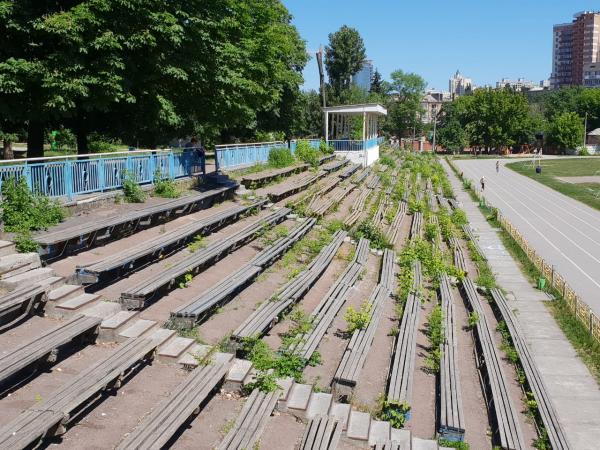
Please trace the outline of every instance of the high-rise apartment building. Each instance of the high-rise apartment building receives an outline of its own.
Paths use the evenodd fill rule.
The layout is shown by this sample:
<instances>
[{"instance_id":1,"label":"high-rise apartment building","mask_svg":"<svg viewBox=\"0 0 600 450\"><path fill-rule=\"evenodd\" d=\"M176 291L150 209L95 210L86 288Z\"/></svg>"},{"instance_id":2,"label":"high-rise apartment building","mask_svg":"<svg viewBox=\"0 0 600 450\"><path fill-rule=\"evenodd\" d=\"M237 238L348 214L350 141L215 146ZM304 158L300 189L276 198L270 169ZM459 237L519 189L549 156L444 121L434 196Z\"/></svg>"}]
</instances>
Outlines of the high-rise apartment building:
<instances>
[{"instance_id":1,"label":"high-rise apartment building","mask_svg":"<svg viewBox=\"0 0 600 450\"><path fill-rule=\"evenodd\" d=\"M364 60L362 67L356 74L352 76L352 83L368 91L371 89L371 82L373 75L374 69L372 60Z\"/></svg>"},{"instance_id":2,"label":"high-rise apartment building","mask_svg":"<svg viewBox=\"0 0 600 450\"><path fill-rule=\"evenodd\" d=\"M449 89L450 93L453 98L459 96L464 95L471 92L473 89L472 79L464 77L458 70L455 74L449 81Z\"/></svg>"},{"instance_id":3,"label":"high-rise apartment building","mask_svg":"<svg viewBox=\"0 0 600 450\"><path fill-rule=\"evenodd\" d=\"M553 88L572 85L597 86L597 63L600 63L600 13L586 11L575 14L573 21L569 23L554 25L553 30L553 58L551 84Z\"/></svg>"}]
</instances>

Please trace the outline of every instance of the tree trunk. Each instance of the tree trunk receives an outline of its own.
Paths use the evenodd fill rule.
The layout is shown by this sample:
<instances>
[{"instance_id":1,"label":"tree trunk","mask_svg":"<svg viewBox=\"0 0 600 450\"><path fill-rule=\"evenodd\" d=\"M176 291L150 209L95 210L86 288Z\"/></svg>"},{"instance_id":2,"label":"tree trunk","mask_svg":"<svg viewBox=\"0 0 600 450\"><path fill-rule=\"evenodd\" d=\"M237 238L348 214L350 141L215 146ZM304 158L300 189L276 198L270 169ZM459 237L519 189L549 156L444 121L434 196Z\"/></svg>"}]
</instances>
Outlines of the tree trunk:
<instances>
[{"instance_id":1,"label":"tree trunk","mask_svg":"<svg viewBox=\"0 0 600 450\"><path fill-rule=\"evenodd\" d=\"M12 142L9 140L4 139L6 140L3 140L3 157L5 160L14 159L14 156L12 146Z\"/></svg>"},{"instance_id":2,"label":"tree trunk","mask_svg":"<svg viewBox=\"0 0 600 450\"><path fill-rule=\"evenodd\" d=\"M77 144L77 148L78 154L85 154L89 153L88 148L87 130L82 120L80 120L77 125L76 132Z\"/></svg>"},{"instance_id":3,"label":"tree trunk","mask_svg":"<svg viewBox=\"0 0 600 450\"><path fill-rule=\"evenodd\" d=\"M34 157L44 157L44 151L43 147L44 141L44 126L42 122L33 120L30 120L28 126L27 153L27 157L31 158Z\"/></svg>"}]
</instances>

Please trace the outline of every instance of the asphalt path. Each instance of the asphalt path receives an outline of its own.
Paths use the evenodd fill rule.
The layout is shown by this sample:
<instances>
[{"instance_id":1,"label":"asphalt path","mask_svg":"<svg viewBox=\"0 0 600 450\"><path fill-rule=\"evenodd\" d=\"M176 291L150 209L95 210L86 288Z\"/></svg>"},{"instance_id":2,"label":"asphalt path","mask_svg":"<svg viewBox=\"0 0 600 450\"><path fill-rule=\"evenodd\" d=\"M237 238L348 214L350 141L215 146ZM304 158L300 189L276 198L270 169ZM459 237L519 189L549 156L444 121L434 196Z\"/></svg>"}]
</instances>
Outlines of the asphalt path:
<instances>
[{"instance_id":1,"label":"asphalt path","mask_svg":"<svg viewBox=\"0 0 600 450\"><path fill-rule=\"evenodd\" d=\"M512 161L500 160L500 171L496 173L496 159L482 159L480 160L457 160L456 164L466 177L473 181L473 186L480 190L480 177L485 176L485 185L484 196L488 203L499 209L513 224L542 257L560 273L579 296L600 316L600 212L503 166Z\"/></svg>"}]
</instances>

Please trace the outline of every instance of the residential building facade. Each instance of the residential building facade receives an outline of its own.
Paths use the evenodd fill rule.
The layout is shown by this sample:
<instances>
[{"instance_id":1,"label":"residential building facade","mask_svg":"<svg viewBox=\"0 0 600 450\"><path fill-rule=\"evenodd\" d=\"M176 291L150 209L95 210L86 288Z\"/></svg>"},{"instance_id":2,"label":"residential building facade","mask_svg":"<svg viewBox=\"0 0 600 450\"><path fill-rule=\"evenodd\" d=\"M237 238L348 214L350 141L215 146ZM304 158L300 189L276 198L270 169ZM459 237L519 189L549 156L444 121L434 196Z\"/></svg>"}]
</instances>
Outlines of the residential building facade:
<instances>
[{"instance_id":1,"label":"residential building facade","mask_svg":"<svg viewBox=\"0 0 600 450\"><path fill-rule=\"evenodd\" d=\"M421 118L422 123L428 124L429 123L433 123L435 117L441 109L443 104L452 101L452 96L449 92L445 92L439 91L431 90L427 91L421 103L421 106L424 112Z\"/></svg>"},{"instance_id":2,"label":"residential building facade","mask_svg":"<svg viewBox=\"0 0 600 450\"><path fill-rule=\"evenodd\" d=\"M600 63L600 13L586 11L575 14L573 21L569 23L554 25L553 30L553 57L551 83L552 88L559 88L564 86L577 85L592 87L597 87L597 63Z\"/></svg>"},{"instance_id":3,"label":"residential building facade","mask_svg":"<svg viewBox=\"0 0 600 450\"><path fill-rule=\"evenodd\" d=\"M473 84L471 78L464 77L458 69L455 74L449 81L449 90L452 97L453 98L470 93L473 89Z\"/></svg>"}]
</instances>

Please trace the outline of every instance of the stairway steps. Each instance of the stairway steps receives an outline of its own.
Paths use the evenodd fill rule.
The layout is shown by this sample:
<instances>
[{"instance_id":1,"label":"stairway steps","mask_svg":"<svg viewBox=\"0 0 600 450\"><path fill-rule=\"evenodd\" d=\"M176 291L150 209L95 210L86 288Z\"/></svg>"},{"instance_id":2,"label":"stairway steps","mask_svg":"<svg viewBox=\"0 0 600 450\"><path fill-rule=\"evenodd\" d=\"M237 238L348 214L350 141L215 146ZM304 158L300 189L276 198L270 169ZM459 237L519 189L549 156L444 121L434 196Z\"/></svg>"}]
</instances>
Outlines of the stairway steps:
<instances>
[{"instance_id":1,"label":"stairway steps","mask_svg":"<svg viewBox=\"0 0 600 450\"><path fill-rule=\"evenodd\" d=\"M117 335L118 341L124 341L130 338L136 338L146 334L151 330L154 329L157 324L155 321L141 319L137 319L136 321Z\"/></svg>"},{"instance_id":2,"label":"stairway steps","mask_svg":"<svg viewBox=\"0 0 600 450\"><path fill-rule=\"evenodd\" d=\"M118 340L118 334L126 328L132 319L138 315L139 311L120 311L102 321L100 328L99 342L114 342Z\"/></svg>"},{"instance_id":3,"label":"stairway steps","mask_svg":"<svg viewBox=\"0 0 600 450\"><path fill-rule=\"evenodd\" d=\"M194 345L195 341L192 339L181 337L175 337L166 345L159 347L158 352L158 361L165 363L176 363L184 354L184 353Z\"/></svg>"},{"instance_id":4,"label":"stairway steps","mask_svg":"<svg viewBox=\"0 0 600 450\"><path fill-rule=\"evenodd\" d=\"M54 305L54 307L47 310L48 316L65 319L72 317L75 314L81 312L83 308L90 307L98 303L100 299L100 296L95 294L89 294L85 293L78 296Z\"/></svg>"}]
</instances>

